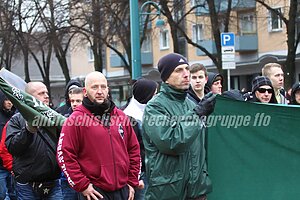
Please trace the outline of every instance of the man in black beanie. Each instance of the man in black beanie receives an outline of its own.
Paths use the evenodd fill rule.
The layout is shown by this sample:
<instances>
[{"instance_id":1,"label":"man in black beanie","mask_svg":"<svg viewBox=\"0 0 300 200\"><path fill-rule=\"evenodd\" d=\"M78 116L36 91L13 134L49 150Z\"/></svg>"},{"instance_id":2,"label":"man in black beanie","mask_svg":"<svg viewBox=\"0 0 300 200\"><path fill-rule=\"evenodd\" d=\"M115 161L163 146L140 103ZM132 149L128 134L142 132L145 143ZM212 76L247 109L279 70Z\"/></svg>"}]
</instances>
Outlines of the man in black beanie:
<instances>
[{"instance_id":1,"label":"man in black beanie","mask_svg":"<svg viewBox=\"0 0 300 200\"><path fill-rule=\"evenodd\" d=\"M211 92L203 98L198 105L187 98L187 91L189 87L190 77L189 65L186 58L179 54L171 53L161 58L158 63L158 69L161 74L162 83L160 91L147 105L144 112L143 121L144 134L143 139L146 155L146 175L149 179L149 185L145 195L145 199L182 199L205 200L207 193L211 192L212 187L207 172L205 145L205 135L204 119L213 112L215 100L215 96Z\"/></svg>"},{"instance_id":2,"label":"man in black beanie","mask_svg":"<svg viewBox=\"0 0 300 200\"><path fill-rule=\"evenodd\" d=\"M143 200L144 198L145 192L148 186L148 182L145 173L145 154L144 145L142 139L143 134L142 125L142 119L145 107L149 100L156 94L158 85L155 81L142 78L136 81L133 86L133 96L130 101L128 105L124 110L124 113L128 116L132 123L131 124L137 136L140 145L141 163L141 167L139 179L139 185L136 189L134 200Z\"/></svg>"}]
</instances>

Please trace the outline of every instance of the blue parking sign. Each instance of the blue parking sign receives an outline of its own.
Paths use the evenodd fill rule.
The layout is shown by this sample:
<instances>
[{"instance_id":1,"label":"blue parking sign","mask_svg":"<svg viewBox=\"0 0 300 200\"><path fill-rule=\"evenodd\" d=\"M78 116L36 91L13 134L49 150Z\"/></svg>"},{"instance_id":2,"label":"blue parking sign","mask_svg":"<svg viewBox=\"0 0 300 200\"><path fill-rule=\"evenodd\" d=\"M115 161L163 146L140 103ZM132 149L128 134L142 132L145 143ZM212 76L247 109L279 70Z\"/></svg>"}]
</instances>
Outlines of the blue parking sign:
<instances>
[{"instance_id":1,"label":"blue parking sign","mask_svg":"<svg viewBox=\"0 0 300 200\"><path fill-rule=\"evenodd\" d=\"M234 33L221 33L221 45L222 47L227 46L234 46L235 44L235 37Z\"/></svg>"}]
</instances>

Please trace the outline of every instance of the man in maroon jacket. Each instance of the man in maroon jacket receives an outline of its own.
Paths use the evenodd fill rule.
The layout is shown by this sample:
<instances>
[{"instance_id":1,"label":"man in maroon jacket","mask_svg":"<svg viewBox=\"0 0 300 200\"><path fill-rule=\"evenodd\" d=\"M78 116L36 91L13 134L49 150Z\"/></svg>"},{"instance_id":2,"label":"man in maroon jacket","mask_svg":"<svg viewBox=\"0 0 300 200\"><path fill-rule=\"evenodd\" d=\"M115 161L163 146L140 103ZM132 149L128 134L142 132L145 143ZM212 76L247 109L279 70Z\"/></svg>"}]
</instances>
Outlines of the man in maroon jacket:
<instances>
[{"instance_id":1,"label":"man in maroon jacket","mask_svg":"<svg viewBox=\"0 0 300 200\"><path fill-rule=\"evenodd\" d=\"M139 145L135 134L125 114L115 106L113 102L108 97L108 90L107 81L104 75L99 72L92 72L86 76L85 83L83 104L75 108L76 109L65 122L62 129L57 150L57 156L58 162L68 181L69 185L88 199L108 199L133 200L134 196L134 187L138 186L138 175L140 167L140 156Z\"/></svg>"}]
</instances>

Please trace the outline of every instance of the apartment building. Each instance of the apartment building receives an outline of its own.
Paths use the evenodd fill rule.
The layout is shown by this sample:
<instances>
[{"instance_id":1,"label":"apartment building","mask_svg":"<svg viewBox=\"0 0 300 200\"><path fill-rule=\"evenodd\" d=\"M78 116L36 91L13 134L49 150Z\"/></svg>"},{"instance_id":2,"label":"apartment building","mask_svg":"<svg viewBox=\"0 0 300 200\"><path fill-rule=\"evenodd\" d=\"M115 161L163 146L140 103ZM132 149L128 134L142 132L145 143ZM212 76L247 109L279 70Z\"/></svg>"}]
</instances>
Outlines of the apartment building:
<instances>
[{"instance_id":1,"label":"apartment building","mask_svg":"<svg viewBox=\"0 0 300 200\"><path fill-rule=\"evenodd\" d=\"M264 64L270 62L278 62L283 64L286 58L287 52L287 30L285 25L281 19L254 0L232 0L232 10L230 20L229 32L235 33L235 53L236 69L230 70L231 78L231 87L239 89L245 88L249 90L252 78L261 73L261 69ZM170 27L163 15L159 16L164 20L165 25L159 28L155 26L155 20L147 26L146 36L141 48L142 76L159 81L159 74L157 70L157 63L160 57L173 51L173 41L171 35ZM122 60L115 52L108 48L103 50L105 68L102 72L107 76L113 97L117 105L122 105L130 95L130 76ZM210 21L208 13L207 6L200 6L194 11L187 15L185 19L182 23L182 26L189 37L195 42L204 47L213 55L217 54ZM71 47L68 60L70 75L73 78L84 79L85 75L94 70L94 61L93 54L89 45L83 45L79 47ZM205 65L209 71L217 71L214 64L204 52L186 42L185 38L179 34L178 38L180 45L180 53L187 57L191 65L198 62ZM58 66L58 63L54 63L51 74L52 85L55 86L52 93L57 101L62 100L64 84L62 73ZM186 13L195 5L201 5L207 1L202 0L176 0L175 3L180 3L179 9L172 10L174 18L183 16ZM267 2L270 7L277 9L287 17L289 9L289 0L271 0ZM296 59L296 80L300 81L300 48L298 48ZM224 12L227 7L226 1L216 1L217 11ZM118 40L114 40L111 45L120 50L128 61L125 51ZM300 32L300 17L298 12L296 28L297 34ZM11 70L23 77L23 73L15 67ZM30 73L38 75L38 68L32 68ZM79 44L75 40L72 44ZM223 28L220 24L221 33ZM21 63L16 63L17 66Z\"/></svg>"},{"instance_id":2,"label":"apartment building","mask_svg":"<svg viewBox=\"0 0 300 200\"><path fill-rule=\"evenodd\" d=\"M251 81L254 76L261 73L261 69L263 65L269 62L276 62L284 64L287 53L287 42L286 27L282 20L276 15L265 8L254 0L233 0L229 31L235 33L235 47L236 53L235 57L236 65L236 69L230 71L231 75L231 87L238 89L244 88L249 89ZM168 53L173 52L173 44L168 23L163 27L159 28L155 27L155 20L146 34L146 38L141 48L141 57L143 76L151 76L152 78L159 79L159 74L157 73L156 66L160 57ZM192 39L205 48L214 55L217 53L212 33L209 15L206 7L200 7L185 18L184 25L186 32ZM128 72L124 68L121 58L112 51L107 48L106 55L106 74L113 88L113 93L119 101L125 101L128 89L127 83L130 78ZM186 56L191 64L199 62L205 65L209 71L217 71L213 62L202 51L186 42L184 38L179 38L181 53ZM271 7L277 9L288 18L289 5L289 1L270 0L267 4ZM206 2L202 0L188 0L183 3L183 8L178 15L182 15L196 5ZM298 82L300 78L300 50L298 47L296 61L296 78ZM219 12L224 11L227 7L226 1L215 1L221 3L217 4ZM300 31L300 18L298 15L296 27L297 33ZM118 45L117 40L114 45ZM175 17L177 13L173 13ZM222 33L222 27L220 29Z\"/></svg>"}]
</instances>

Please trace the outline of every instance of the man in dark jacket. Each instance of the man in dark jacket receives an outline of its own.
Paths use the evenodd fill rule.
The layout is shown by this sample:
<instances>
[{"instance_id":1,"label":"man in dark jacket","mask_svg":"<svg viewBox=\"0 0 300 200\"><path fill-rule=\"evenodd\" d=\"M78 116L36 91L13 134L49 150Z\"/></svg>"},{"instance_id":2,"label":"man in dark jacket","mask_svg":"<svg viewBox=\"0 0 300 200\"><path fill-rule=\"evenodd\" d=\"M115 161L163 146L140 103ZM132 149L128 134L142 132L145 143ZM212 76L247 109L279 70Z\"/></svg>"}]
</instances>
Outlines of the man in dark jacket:
<instances>
[{"instance_id":1,"label":"man in dark jacket","mask_svg":"<svg viewBox=\"0 0 300 200\"><path fill-rule=\"evenodd\" d=\"M14 161L13 164L13 170L16 181L16 189L19 199L62 199L62 195L59 178L60 176L60 170L56 161L56 147L58 139L58 135L56 138L52 135L51 138L43 128L34 127L27 123L21 114L17 112L10 120L7 127L6 145L9 151L13 156ZM49 101L48 90L44 84L40 82L29 82L26 86L25 91L37 99L44 103L43 106L49 106ZM54 141L53 138L57 140Z\"/></svg>"},{"instance_id":2,"label":"man in dark jacket","mask_svg":"<svg viewBox=\"0 0 300 200\"><path fill-rule=\"evenodd\" d=\"M146 200L171 200L176 199L185 200L190 199L194 200L198 199L205 200L207 193L211 192L211 182L208 176L207 170L205 146L205 131L203 119L214 111L215 96L211 92L203 98L198 105L187 98L187 91L189 87L189 81L190 75L188 62L183 56L175 53L171 53L161 58L158 63L158 69L161 74L162 83L160 92L153 99L149 101L145 109L143 119L144 136L143 140L145 148L146 158L146 173L149 181L149 185L145 197Z\"/></svg>"},{"instance_id":3,"label":"man in dark jacket","mask_svg":"<svg viewBox=\"0 0 300 200\"><path fill-rule=\"evenodd\" d=\"M222 93L223 79L222 75L217 73L209 72L208 73L208 78L207 82L205 86L205 94L206 94L210 92L211 92L215 94L220 94Z\"/></svg>"},{"instance_id":4,"label":"man in dark jacket","mask_svg":"<svg viewBox=\"0 0 300 200\"><path fill-rule=\"evenodd\" d=\"M65 100L64 105L61 106L56 109L57 112L65 116L65 115L69 113L69 109L71 108L71 104L69 98L69 92L74 88L81 88L82 86L82 85L79 80L73 79L71 80L70 80L66 86L65 93Z\"/></svg>"},{"instance_id":5,"label":"man in dark jacket","mask_svg":"<svg viewBox=\"0 0 300 200\"><path fill-rule=\"evenodd\" d=\"M2 159L0 157L0 199L5 199L7 192L9 195L11 200L12 199L16 199L13 189L12 178L11 173L4 168L3 165ZM2 132L4 127L6 123L12 116L15 112L15 107L14 109L13 105L10 100L8 100L1 90L0 92L0 140L2 137Z\"/></svg>"},{"instance_id":6,"label":"man in dark jacket","mask_svg":"<svg viewBox=\"0 0 300 200\"><path fill-rule=\"evenodd\" d=\"M207 84L208 76L207 71L205 67L202 64L196 63L192 65L191 64L190 71L190 86L188 92L188 98L197 104L204 96L204 89L206 82Z\"/></svg>"},{"instance_id":7,"label":"man in dark jacket","mask_svg":"<svg viewBox=\"0 0 300 200\"><path fill-rule=\"evenodd\" d=\"M290 104L293 105L300 105L300 82L296 82L298 83L293 84L291 92L291 99Z\"/></svg>"}]
</instances>

